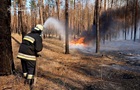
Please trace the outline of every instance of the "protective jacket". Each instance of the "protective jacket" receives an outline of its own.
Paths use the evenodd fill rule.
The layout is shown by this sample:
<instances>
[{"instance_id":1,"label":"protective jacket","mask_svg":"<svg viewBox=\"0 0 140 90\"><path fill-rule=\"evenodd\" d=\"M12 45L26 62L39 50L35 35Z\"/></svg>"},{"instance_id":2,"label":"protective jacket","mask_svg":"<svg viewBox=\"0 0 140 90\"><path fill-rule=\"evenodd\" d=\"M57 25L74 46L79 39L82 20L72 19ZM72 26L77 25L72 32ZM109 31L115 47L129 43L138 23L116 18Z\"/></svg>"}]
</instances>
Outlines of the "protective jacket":
<instances>
[{"instance_id":1,"label":"protective jacket","mask_svg":"<svg viewBox=\"0 0 140 90\"><path fill-rule=\"evenodd\" d=\"M23 59L26 60L36 60L36 58L38 54L37 53L41 51L43 47L42 43L42 39L40 35L41 32L39 32L34 29L32 29L31 33L30 33L25 36L24 37L20 46L18 56L17 54L17 58Z\"/></svg>"}]
</instances>

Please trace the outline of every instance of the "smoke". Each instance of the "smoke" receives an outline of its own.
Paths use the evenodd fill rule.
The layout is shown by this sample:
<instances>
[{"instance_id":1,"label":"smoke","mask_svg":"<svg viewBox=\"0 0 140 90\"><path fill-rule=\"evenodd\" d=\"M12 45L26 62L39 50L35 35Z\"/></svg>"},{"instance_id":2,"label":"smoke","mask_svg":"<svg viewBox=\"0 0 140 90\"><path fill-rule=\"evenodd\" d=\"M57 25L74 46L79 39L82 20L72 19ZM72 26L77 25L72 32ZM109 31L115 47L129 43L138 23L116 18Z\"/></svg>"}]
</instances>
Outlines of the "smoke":
<instances>
[{"instance_id":1,"label":"smoke","mask_svg":"<svg viewBox=\"0 0 140 90\"><path fill-rule=\"evenodd\" d=\"M109 10L105 12L104 11L100 17L100 37L101 41L104 40L104 41L107 40L126 40L124 39L129 40L133 40L134 36L134 30L131 29L134 29L133 24L132 26L130 20L129 23L127 19L126 22L127 22L125 25L124 19L125 18L121 16L124 16L124 12L120 9L115 9L117 10ZM93 25L91 30L87 30L82 32L81 37L82 37L86 38L84 39L84 43L89 44L95 44L96 36L96 27L97 26ZM140 27L138 26L137 26L136 39L140 39ZM122 15L118 15L119 12L122 12L123 14ZM129 15L130 14L125 15L128 17ZM140 24L136 24L138 25ZM112 14L109 14L110 13Z\"/></svg>"},{"instance_id":2,"label":"smoke","mask_svg":"<svg viewBox=\"0 0 140 90\"><path fill-rule=\"evenodd\" d=\"M62 22L59 21L59 20L52 17L51 17L47 19L44 24L44 28L45 28L43 32L44 34L47 33L48 30L53 30L57 31L57 33L61 35L62 39L65 39L65 28Z\"/></svg>"},{"instance_id":3,"label":"smoke","mask_svg":"<svg viewBox=\"0 0 140 90\"><path fill-rule=\"evenodd\" d=\"M126 38L127 40L124 39L124 31L122 23L119 22L111 18L113 17L111 16L107 18L106 19L107 15L108 14L104 14L101 16L102 22L100 28L101 47L101 50L106 51L112 51L116 50L114 51L123 50L129 50L140 49L139 46L139 42L134 43L131 38L131 29L132 27L127 28ZM88 45L89 46L75 45L71 45L70 48L75 48L80 49L80 50L89 52L93 53L95 50L96 46L95 42L96 44L96 27L97 26L93 25L91 30L84 31L82 32L80 37L84 37L85 39L84 38L84 43ZM58 34L60 34L63 40L65 39L65 29L64 24L60 21L54 18L51 17L47 19L44 24L44 28L45 28L43 33L45 33L50 30L56 30ZM112 34L112 36L115 32L116 36L109 37L111 38L111 41L106 39L104 43L102 40L104 36L104 35L109 34L107 35ZM137 39L139 39L140 37L140 30L137 30ZM139 29L139 26L138 27ZM118 27L120 28L117 28Z\"/></svg>"},{"instance_id":4,"label":"smoke","mask_svg":"<svg viewBox=\"0 0 140 90\"><path fill-rule=\"evenodd\" d=\"M134 28L132 24L130 22L126 23L126 27L124 21L123 22L124 18L125 17L121 17L121 15L117 15L118 11L113 11L113 12L110 10L109 12L113 14L109 15L108 14L107 12L102 13L101 17L100 18L100 47L100 51L123 51L132 50L136 50L136 51L140 49L139 44L140 46L140 27L138 22L137 26L136 37L136 42L132 41L134 40ZM91 30L87 30L82 32L81 37L84 37L84 43L88 45L88 46L84 47L86 46L75 45L74 47L74 45L70 48L74 48L82 51L83 52L91 53L95 52L96 46L96 29L95 25L93 25ZM130 14L126 15L129 16L129 15ZM124 16L123 14L122 16Z\"/></svg>"}]
</instances>

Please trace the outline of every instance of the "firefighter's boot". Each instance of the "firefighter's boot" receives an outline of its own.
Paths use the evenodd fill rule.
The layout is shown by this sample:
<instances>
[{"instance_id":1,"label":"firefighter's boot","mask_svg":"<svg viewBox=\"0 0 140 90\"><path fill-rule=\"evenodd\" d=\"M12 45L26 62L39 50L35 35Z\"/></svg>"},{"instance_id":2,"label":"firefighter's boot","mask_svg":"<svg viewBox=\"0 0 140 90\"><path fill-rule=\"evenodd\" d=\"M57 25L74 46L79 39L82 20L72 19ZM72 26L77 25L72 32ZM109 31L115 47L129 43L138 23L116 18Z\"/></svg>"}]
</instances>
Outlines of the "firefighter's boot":
<instances>
[{"instance_id":1,"label":"firefighter's boot","mask_svg":"<svg viewBox=\"0 0 140 90\"><path fill-rule=\"evenodd\" d=\"M27 79L27 84L31 85L29 84L31 84L31 79Z\"/></svg>"},{"instance_id":2,"label":"firefighter's boot","mask_svg":"<svg viewBox=\"0 0 140 90\"><path fill-rule=\"evenodd\" d=\"M30 86L30 90L34 90L35 88L34 83L34 79L31 79Z\"/></svg>"},{"instance_id":3,"label":"firefighter's boot","mask_svg":"<svg viewBox=\"0 0 140 90\"><path fill-rule=\"evenodd\" d=\"M32 86L34 82L34 79L29 79L25 80L26 81L23 83L28 84L31 86Z\"/></svg>"},{"instance_id":4,"label":"firefighter's boot","mask_svg":"<svg viewBox=\"0 0 140 90\"><path fill-rule=\"evenodd\" d=\"M31 79L30 85L32 86L34 83L34 79Z\"/></svg>"},{"instance_id":5,"label":"firefighter's boot","mask_svg":"<svg viewBox=\"0 0 140 90\"><path fill-rule=\"evenodd\" d=\"M24 80L24 85L27 85L28 83L27 79Z\"/></svg>"}]
</instances>

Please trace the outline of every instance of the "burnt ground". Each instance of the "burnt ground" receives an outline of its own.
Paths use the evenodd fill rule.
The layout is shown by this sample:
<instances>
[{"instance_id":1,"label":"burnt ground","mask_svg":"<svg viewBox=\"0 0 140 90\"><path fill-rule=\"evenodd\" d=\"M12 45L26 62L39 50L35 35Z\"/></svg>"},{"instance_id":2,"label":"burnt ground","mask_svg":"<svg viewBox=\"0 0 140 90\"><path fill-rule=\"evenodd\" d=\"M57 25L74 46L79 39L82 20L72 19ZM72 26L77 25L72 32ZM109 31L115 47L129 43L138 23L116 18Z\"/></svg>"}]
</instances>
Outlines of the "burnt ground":
<instances>
[{"instance_id":1,"label":"burnt ground","mask_svg":"<svg viewBox=\"0 0 140 90\"><path fill-rule=\"evenodd\" d=\"M35 87L35 90L140 90L140 63L139 58L132 57L135 55L139 56L140 55L135 53L134 55L130 52L135 52L133 51L125 51L125 53L121 51L116 51L102 52L101 54L89 53L85 53L78 49L70 49L70 54L65 55L64 53L64 49L63 42L53 38L49 38L51 39L44 39L43 42L44 47L41 53L42 57L39 57L37 63L38 67L38 71L37 69L38 74L37 83ZM1 76L0 79L0 90L29 90L29 89L28 85L23 85L24 79L22 78L21 71L21 67L20 60L16 58L17 52L18 52L19 44L18 42L21 42L21 38L22 37L17 34L12 34L13 37L12 42L14 60L16 68L16 73L15 75L5 76Z\"/></svg>"}]
</instances>

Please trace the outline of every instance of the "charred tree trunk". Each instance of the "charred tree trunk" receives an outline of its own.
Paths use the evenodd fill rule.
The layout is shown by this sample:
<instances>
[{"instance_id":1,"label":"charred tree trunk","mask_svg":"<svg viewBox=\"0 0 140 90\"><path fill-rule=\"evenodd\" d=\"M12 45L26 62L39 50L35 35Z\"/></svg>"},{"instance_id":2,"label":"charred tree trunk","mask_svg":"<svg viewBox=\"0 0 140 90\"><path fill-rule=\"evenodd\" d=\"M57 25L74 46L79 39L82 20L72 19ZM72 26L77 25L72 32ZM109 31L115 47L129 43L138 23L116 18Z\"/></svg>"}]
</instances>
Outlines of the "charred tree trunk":
<instances>
[{"instance_id":1,"label":"charred tree trunk","mask_svg":"<svg viewBox=\"0 0 140 90\"><path fill-rule=\"evenodd\" d=\"M99 22L100 10L99 11L100 7L99 9L100 5L100 0L96 0L96 9L95 7L96 11L96 53L99 53L100 49L100 37L99 26Z\"/></svg>"},{"instance_id":2,"label":"charred tree trunk","mask_svg":"<svg viewBox=\"0 0 140 90\"><path fill-rule=\"evenodd\" d=\"M0 31L1 29L0 36L0 45L1 49L0 50L1 50L0 59L0 75L7 75L12 74L12 72L14 68L13 58L12 53L11 36L10 25L10 13L7 9L10 7L11 3L11 1L9 0L0 0L1 5L0 8L0 22L1 20L0 25Z\"/></svg>"},{"instance_id":3,"label":"charred tree trunk","mask_svg":"<svg viewBox=\"0 0 140 90\"><path fill-rule=\"evenodd\" d=\"M66 29L65 34L66 38L65 39L65 54L69 54L69 36L68 23L69 22L68 19L68 0L65 0L65 31Z\"/></svg>"},{"instance_id":4,"label":"charred tree trunk","mask_svg":"<svg viewBox=\"0 0 140 90\"><path fill-rule=\"evenodd\" d=\"M134 26L134 43L136 41L136 37L137 27L137 22L138 10L138 0L135 0L135 11L134 9L135 13L135 17Z\"/></svg>"},{"instance_id":5,"label":"charred tree trunk","mask_svg":"<svg viewBox=\"0 0 140 90\"><path fill-rule=\"evenodd\" d=\"M126 16L127 18L127 12L128 4L128 0L127 1L127 5L125 7L125 19L124 23L125 27L123 28L125 28L124 32L125 40L127 39L126 35L127 37L127 30L126 29L127 23L126 19L127 20Z\"/></svg>"},{"instance_id":6,"label":"charred tree trunk","mask_svg":"<svg viewBox=\"0 0 140 90\"><path fill-rule=\"evenodd\" d=\"M132 10L131 17L132 22L130 23L132 24L131 29L131 40L133 40L133 36L134 26L134 10ZM134 2L133 4L133 9L134 7Z\"/></svg>"}]
</instances>

